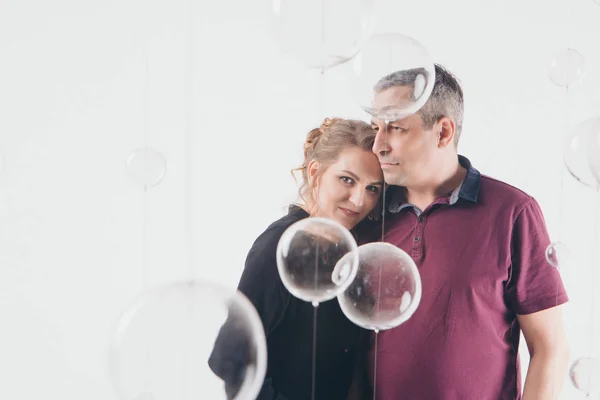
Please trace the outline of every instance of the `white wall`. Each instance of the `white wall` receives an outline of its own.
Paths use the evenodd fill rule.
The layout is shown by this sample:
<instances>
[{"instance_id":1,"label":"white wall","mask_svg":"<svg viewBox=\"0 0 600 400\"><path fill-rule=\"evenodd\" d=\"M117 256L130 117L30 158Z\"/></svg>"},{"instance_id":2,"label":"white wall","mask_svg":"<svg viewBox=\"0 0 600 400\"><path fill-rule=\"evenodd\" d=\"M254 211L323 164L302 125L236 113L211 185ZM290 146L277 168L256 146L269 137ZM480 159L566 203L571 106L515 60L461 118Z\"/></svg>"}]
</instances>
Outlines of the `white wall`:
<instances>
[{"instance_id":1,"label":"white wall","mask_svg":"<svg viewBox=\"0 0 600 400\"><path fill-rule=\"evenodd\" d=\"M248 250L256 236L294 199L295 186L288 171L300 162L302 142L307 131L320 122L320 76L282 57L266 27L266 1L195 2L192 6L185 0L167 2L128 0L98 2L3 0L0 6L0 182L0 397L15 400L41 398L102 400L115 398L107 376L106 355L109 327L132 296L152 284L195 276L235 286ZM564 240L573 254L563 273L571 298L566 315L573 360L588 353L591 287L600 288L592 279L593 210L599 204L594 192L578 184L566 173L562 160L566 92L549 81L544 71L551 53L569 43L586 57L586 73L583 83L569 89L569 125L600 114L600 51L598 47L600 7L591 0L572 0L569 15L566 1L523 1L483 2L473 0L404 2L380 0L377 4L377 30L405 33L424 43L434 58L459 76L466 94L466 118L460 149L484 173L506 181L534 195L543 207L551 235ZM130 184L125 174L125 161L131 150L147 144L160 150L168 161L164 182L145 193ZM325 114L365 118L353 103L343 82L348 70L344 66L331 70L326 79ZM582 398L567 381L564 399Z\"/></svg>"}]
</instances>

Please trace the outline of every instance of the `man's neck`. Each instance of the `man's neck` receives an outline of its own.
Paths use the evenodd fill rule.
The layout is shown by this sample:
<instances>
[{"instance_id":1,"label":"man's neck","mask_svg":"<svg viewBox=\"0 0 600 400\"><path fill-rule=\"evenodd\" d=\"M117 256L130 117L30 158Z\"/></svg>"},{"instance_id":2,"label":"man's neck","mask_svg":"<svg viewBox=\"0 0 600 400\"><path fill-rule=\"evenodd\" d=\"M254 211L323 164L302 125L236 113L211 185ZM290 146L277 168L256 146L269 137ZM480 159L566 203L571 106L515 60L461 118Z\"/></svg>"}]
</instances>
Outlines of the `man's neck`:
<instances>
[{"instance_id":1,"label":"man's neck","mask_svg":"<svg viewBox=\"0 0 600 400\"><path fill-rule=\"evenodd\" d=\"M454 163L449 162L439 167L440 173L431 177L428 181L423 184L416 187L406 187L407 202L416 206L421 210L424 210L438 198L447 194L457 188L465 178L467 170L459 164L457 156Z\"/></svg>"}]
</instances>

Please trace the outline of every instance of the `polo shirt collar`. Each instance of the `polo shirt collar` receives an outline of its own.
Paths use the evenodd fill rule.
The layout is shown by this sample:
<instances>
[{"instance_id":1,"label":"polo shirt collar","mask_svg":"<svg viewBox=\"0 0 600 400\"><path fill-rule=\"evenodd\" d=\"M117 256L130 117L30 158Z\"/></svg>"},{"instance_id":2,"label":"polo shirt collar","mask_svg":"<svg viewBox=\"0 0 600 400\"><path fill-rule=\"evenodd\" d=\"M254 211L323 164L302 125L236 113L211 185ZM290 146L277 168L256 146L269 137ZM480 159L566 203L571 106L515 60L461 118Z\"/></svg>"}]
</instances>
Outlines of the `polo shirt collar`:
<instances>
[{"instance_id":1,"label":"polo shirt collar","mask_svg":"<svg viewBox=\"0 0 600 400\"><path fill-rule=\"evenodd\" d=\"M450 194L449 205L455 204L460 198L472 203L477 203L480 187L481 175L479 171L472 166L470 160L462 155L458 155L458 159L461 166L467 170L465 177L458 187L453 190ZM405 189L404 187L394 186L390 186L386 194L386 195L390 200L388 211L392 213L398 213L403 209L412 205L406 202Z\"/></svg>"}]
</instances>

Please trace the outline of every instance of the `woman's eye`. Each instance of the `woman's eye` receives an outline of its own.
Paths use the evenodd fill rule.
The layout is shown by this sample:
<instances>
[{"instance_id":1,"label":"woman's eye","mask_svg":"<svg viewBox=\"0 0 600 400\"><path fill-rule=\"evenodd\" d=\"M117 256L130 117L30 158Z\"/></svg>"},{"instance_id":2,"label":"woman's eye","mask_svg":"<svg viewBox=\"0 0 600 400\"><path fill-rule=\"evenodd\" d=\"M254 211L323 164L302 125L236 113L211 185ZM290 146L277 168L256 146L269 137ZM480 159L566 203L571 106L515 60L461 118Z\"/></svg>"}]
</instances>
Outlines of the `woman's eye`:
<instances>
[{"instance_id":1,"label":"woman's eye","mask_svg":"<svg viewBox=\"0 0 600 400\"><path fill-rule=\"evenodd\" d=\"M340 179L345 183L350 184L351 184L355 181L352 178L344 176L343 175Z\"/></svg>"},{"instance_id":2,"label":"woman's eye","mask_svg":"<svg viewBox=\"0 0 600 400\"><path fill-rule=\"evenodd\" d=\"M373 193L379 193L379 188L375 186L369 186L368 185L367 190Z\"/></svg>"}]
</instances>

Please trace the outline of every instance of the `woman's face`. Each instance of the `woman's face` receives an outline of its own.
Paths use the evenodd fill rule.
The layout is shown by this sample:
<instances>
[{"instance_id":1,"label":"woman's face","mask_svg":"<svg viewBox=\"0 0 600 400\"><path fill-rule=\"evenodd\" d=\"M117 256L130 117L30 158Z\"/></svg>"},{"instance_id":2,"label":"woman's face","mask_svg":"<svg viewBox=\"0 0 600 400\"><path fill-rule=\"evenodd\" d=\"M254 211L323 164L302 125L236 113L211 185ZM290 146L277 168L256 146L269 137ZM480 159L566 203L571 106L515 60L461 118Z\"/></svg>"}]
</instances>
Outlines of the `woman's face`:
<instances>
[{"instance_id":1,"label":"woman's face","mask_svg":"<svg viewBox=\"0 0 600 400\"><path fill-rule=\"evenodd\" d=\"M314 201L313 216L329 218L338 222L348 229L352 229L355 225L367 216L376 206L383 187L383 176L377 156L373 152L353 146L343 150L337 160L326 168L319 177L313 191ZM309 166L309 174L314 175L320 166L317 162L312 162Z\"/></svg>"}]
</instances>

